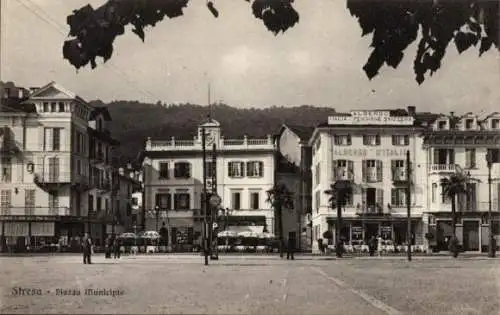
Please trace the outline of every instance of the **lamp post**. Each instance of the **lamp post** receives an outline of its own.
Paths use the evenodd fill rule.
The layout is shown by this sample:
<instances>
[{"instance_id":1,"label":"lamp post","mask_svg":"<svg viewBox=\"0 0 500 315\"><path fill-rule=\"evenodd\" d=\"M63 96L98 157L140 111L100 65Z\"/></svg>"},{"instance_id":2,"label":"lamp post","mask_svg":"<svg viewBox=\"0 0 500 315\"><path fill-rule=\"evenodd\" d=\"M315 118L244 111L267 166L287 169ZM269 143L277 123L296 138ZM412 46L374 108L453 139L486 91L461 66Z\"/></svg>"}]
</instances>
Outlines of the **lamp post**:
<instances>
[{"instance_id":1,"label":"lamp post","mask_svg":"<svg viewBox=\"0 0 500 315\"><path fill-rule=\"evenodd\" d=\"M488 194L489 198L488 205L488 209L489 231L489 238L488 257L493 258L495 257L496 247L495 240L493 234L493 228L492 205L492 181L491 172L493 160L492 151L488 150L486 155L486 159L488 170Z\"/></svg>"},{"instance_id":2,"label":"lamp post","mask_svg":"<svg viewBox=\"0 0 500 315\"><path fill-rule=\"evenodd\" d=\"M160 230L159 229L159 217L160 209L158 205L156 205L155 208L156 224L156 231Z\"/></svg>"}]
</instances>

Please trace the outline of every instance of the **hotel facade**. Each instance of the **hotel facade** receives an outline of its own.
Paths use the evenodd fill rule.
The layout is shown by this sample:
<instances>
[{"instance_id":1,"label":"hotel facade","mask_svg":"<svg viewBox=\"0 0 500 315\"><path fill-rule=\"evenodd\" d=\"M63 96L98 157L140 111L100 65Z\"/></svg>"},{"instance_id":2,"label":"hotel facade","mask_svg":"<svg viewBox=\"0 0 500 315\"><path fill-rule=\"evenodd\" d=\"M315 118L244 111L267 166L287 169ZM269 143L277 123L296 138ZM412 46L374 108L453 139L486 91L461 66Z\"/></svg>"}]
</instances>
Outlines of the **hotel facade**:
<instances>
[{"instance_id":1,"label":"hotel facade","mask_svg":"<svg viewBox=\"0 0 500 315\"><path fill-rule=\"evenodd\" d=\"M157 231L164 226L168 232L168 244L174 250L189 250L195 245L199 245L204 215L202 211L201 200L203 189L203 159L202 136L206 141L207 173L207 189L210 193L215 188L222 201L221 206L224 211L228 229L248 229L257 233L265 231L273 233L275 229L274 212L267 200L267 190L271 189L275 181L275 145L271 136L263 139L252 139L245 137L238 139L225 139L222 133L220 124L212 118L198 126L197 134L193 139L187 140L172 139L168 140L147 140L142 162L144 186L143 210L145 214L145 230ZM216 183L212 183L212 172L215 172ZM212 154L214 146L216 154Z\"/></svg>"},{"instance_id":2,"label":"hotel facade","mask_svg":"<svg viewBox=\"0 0 500 315\"><path fill-rule=\"evenodd\" d=\"M90 232L97 245L102 244L104 235L116 228L117 234L126 227L112 219L116 203L127 204L129 197L118 192L117 181L113 181L117 172L112 163L112 152L118 142L111 137L108 124L111 119L105 107L95 107L55 82L51 82L44 87L28 90L17 87L10 83L2 85L2 108L0 115L2 134L0 197L0 230L2 250L22 250L28 247L34 248L54 244L80 249L77 239L85 232Z\"/></svg>"},{"instance_id":3,"label":"hotel facade","mask_svg":"<svg viewBox=\"0 0 500 315\"><path fill-rule=\"evenodd\" d=\"M485 220L489 202L488 189L478 190L479 185L487 187L487 168L484 156L489 149L493 157L492 166L492 208L496 216L493 224L498 224L498 208L500 189L498 182L500 178L498 151L500 147L500 132L497 112L482 119L471 114L459 118L416 112L413 106L405 110L354 111L329 117L328 122L317 127L308 143L312 146L312 206L313 250L318 250L318 239L324 239L323 233L329 229L334 235L333 239L322 241L335 244L335 234L336 209L332 209L328 201L330 196L325 193L336 180L351 180L354 185L353 194L342 211L343 221L341 236L349 245L363 245L373 236L380 236L392 244L401 245L407 243L407 208L406 204L408 180L406 170L406 153L410 152L411 216L411 243L422 250L442 250L445 237L450 236L449 224L451 217L450 202L441 196L439 183L442 177L466 168L469 173L468 193L459 199L461 218L457 227L457 235L464 250L481 251L487 247L489 221ZM499 234L497 226L494 233Z\"/></svg>"}]
</instances>

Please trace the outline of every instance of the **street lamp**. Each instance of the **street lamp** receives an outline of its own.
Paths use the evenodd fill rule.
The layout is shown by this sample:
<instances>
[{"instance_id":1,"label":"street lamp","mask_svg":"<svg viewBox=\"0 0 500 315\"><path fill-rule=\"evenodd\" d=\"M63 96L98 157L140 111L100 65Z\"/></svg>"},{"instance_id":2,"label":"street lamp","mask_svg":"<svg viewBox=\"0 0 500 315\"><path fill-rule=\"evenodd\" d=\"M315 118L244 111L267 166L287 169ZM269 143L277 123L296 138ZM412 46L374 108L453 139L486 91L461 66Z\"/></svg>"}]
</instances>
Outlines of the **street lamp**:
<instances>
[{"instance_id":1,"label":"street lamp","mask_svg":"<svg viewBox=\"0 0 500 315\"><path fill-rule=\"evenodd\" d=\"M155 207L156 223L156 231L160 230L159 229L159 218L160 208L157 204Z\"/></svg>"},{"instance_id":2,"label":"street lamp","mask_svg":"<svg viewBox=\"0 0 500 315\"><path fill-rule=\"evenodd\" d=\"M488 190L489 200L488 209L489 231L489 240L488 257L494 258L495 257L496 247L495 240L493 234L493 229L492 206L492 181L491 172L493 160L492 151L488 150L486 155L486 159L488 170Z\"/></svg>"}]
</instances>

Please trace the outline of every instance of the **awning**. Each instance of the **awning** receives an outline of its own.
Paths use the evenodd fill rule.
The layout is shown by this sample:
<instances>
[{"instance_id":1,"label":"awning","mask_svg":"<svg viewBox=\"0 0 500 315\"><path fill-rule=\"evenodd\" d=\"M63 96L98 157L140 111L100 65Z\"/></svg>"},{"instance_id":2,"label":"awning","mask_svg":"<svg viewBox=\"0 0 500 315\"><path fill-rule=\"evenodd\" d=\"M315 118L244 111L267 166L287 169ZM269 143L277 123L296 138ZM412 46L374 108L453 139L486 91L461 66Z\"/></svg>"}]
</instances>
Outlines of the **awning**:
<instances>
[{"instance_id":1,"label":"awning","mask_svg":"<svg viewBox=\"0 0 500 315\"><path fill-rule=\"evenodd\" d=\"M259 235L264 233L264 226L228 226L226 230L238 234L252 233L259 234Z\"/></svg>"}]
</instances>

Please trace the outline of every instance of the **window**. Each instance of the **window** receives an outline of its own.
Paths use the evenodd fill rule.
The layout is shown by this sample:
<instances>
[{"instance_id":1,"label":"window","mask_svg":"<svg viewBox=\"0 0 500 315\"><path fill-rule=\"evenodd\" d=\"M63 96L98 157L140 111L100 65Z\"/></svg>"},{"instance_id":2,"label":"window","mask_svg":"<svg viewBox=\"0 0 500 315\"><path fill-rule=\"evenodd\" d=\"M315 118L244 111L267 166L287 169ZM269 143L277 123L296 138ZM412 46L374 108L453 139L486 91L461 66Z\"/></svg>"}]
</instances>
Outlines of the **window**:
<instances>
[{"instance_id":1,"label":"window","mask_svg":"<svg viewBox=\"0 0 500 315\"><path fill-rule=\"evenodd\" d=\"M107 214L109 211L109 201L106 197L104 200L104 209ZM118 208L117 211L119 210Z\"/></svg>"},{"instance_id":2,"label":"window","mask_svg":"<svg viewBox=\"0 0 500 315\"><path fill-rule=\"evenodd\" d=\"M241 193L239 192L233 192L232 195L232 208L235 210L240 210L241 208Z\"/></svg>"},{"instance_id":3,"label":"window","mask_svg":"<svg viewBox=\"0 0 500 315\"><path fill-rule=\"evenodd\" d=\"M138 206L138 198L136 197L132 197L132 205L134 206Z\"/></svg>"},{"instance_id":4,"label":"window","mask_svg":"<svg viewBox=\"0 0 500 315\"><path fill-rule=\"evenodd\" d=\"M207 161L205 165L206 171L206 177L211 178L216 174L216 162L212 161Z\"/></svg>"},{"instance_id":5,"label":"window","mask_svg":"<svg viewBox=\"0 0 500 315\"><path fill-rule=\"evenodd\" d=\"M393 188L391 192L391 205L394 207L401 207L405 206L406 200L406 189L404 188Z\"/></svg>"},{"instance_id":6,"label":"window","mask_svg":"<svg viewBox=\"0 0 500 315\"><path fill-rule=\"evenodd\" d=\"M94 197L93 195L89 195L88 198L88 210L89 212L93 212L94 210Z\"/></svg>"},{"instance_id":7,"label":"window","mask_svg":"<svg viewBox=\"0 0 500 315\"><path fill-rule=\"evenodd\" d=\"M12 178L12 165L11 158L9 157L3 157L1 158L2 172L2 182L9 183L11 182Z\"/></svg>"},{"instance_id":8,"label":"window","mask_svg":"<svg viewBox=\"0 0 500 315\"><path fill-rule=\"evenodd\" d=\"M161 209L166 210L171 210L171 194L167 193L159 193L155 195L155 206L157 206Z\"/></svg>"},{"instance_id":9,"label":"window","mask_svg":"<svg viewBox=\"0 0 500 315\"><path fill-rule=\"evenodd\" d=\"M65 110L65 104L63 102L59 102L58 105L58 111L60 112L64 112Z\"/></svg>"},{"instance_id":10,"label":"window","mask_svg":"<svg viewBox=\"0 0 500 315\"><path fill-rule=\"evenodd\" d=\"M472 119L466 119L465 122L465 129L468 130L472 129L473 127L474 120Z\"/></svg>"},{"instance_id":11,"label":"window","mask_svg":"<svg viewBox=\"0 0 500 315\"><path fill-rule=\"evenodd\" d=\"M319 185L320 181L320 163L318 163L315 167L315 179L316 179L315 181L316 185Z\"/></svg>"},{"instance_id":12,"label":"window","mask_svg":"<svg viewBox=\"0 0 500 315\"><path fill-rule=\"evenodd\" d=\"M4 215L8 215L10 214L11 202L12 194L10 189L3 189L2 191L1 189L0 203L1 213Z\"/></svg>"},{"instance_id":13,"label":"window","mask_svg":"<svg viewBox=\"0 0 500 315\"><path fill-rule=\"evenodd\" d=\"M364 160L363 162L362 175L363 180L369 182L381 182L383 179L383 165L382 161L378 160Z\"/></svg>"},{"instance_id":14,"label":"window","mask_svg":"<svg viewBox=\"0 0 500 315\"><path fill-rule=\"evenodd\" d=\"M500 119L492 119L491 122L491 128L494 129L500 129Z\"/></svg>"},{"instance_id":15,"label":"window","mask_svg":"<svg viewBox=\"0 0 500 315\"><path fill-rule=\"evenodd\" d=\"M333 176L334 176L333 180L353 180L354 178L354 165L353 161L347 160L334 160L333 163Z\"/></svg>"},{"instance_id":16,"label":"window","mask_svg":"<svg viewBox=\"0 0 500 315\"><path fill-rule=\"evenodd\" d=\"M432 189L431 194L432 202L435 203L436 201L437 191L438 187L437 183L432 183Z\"/></svg>"},{"instance_id":17,"label":"window","mask_svg":"<svg viewBox=\"0 0 500 315\"><path fill-rule=\"evenodd\" d=\"M174 208L177 210L186 210L190 209L190 194L188 193L176 193L174 196Z\"/></svg>"},{"instance_id":18,"label":"window","mask_svg":"<svg viewBox=\"0 0 500 315\"><path fill-rule=\"evenodd\" d=\"M162 179L168 179L169 177L169 166L168 162L160 162L159 165L159 178Z\"/></svg>"},{"instance_id":19,"label":"window","mask_svg":"<svg viewBox=\"0 0 500 315\"><path fill-rule=\"evenodd\" d=\"M392 175L393 181L399 181L406 180L405 165L405 161L403 160L392 160L391 163Z\"/></svg>"},{"instance_id":20,"label":"window","mask_svg":"<svg viewBox=\"0 0 500 315\"><path fill-rule=\"evenodd\" d=\"M60 148L61 140L61 129L63 128L45 128L44 131L44 150L49 151L59 151L61 147Z\"/></svg>"},{"instance_id":21,"label":"window","mask_svg":"<svg viewBox=\"0 0 500 315\"><path fill-rule=\"evenodd\" d=\"M492 163L500 163L500 149L488 149L488 153L486 154L490 154Z\"/></svg>"},{"instance_id":22,"label":"window","mask_svg":"<svg viewBox=\"0 0 500 315\"><path fill-rule=\"evenodd\" d=\"M393 135L392 138L392 145L397 146L405 146L409 145L409 136L407 135Z\"/></svg>"},{"instance_id":23,"label":"window","mask_svg":"<svg viewBox=\"0 0 500 315\"><path fill-rule=\"evenodd\" d=\"M257 161L249 161L251 162L247 162L247 176L250 177L262 177L263 175L263 162Z\"/></svg>"},{"instance_id":24,"label":"window","mask_svg":"<svg viewBox=\"0 0 500 315\"><path fill-rule=\"evenodd\" d=\"M49 208L49 212L52 214L58 214L59 202L59 195L57 190L54 190L49 192L48 197L49 198L48 202ZM89 211L93 211L93 196L89 195Z\"/></svg>"},{"instance_id":25,"label":"window","mask_svg":"<svg viewBox=\"0 0 500 315\"><path fill-rule=\"evenodd\" d=\"M28 215L34 215L35 209L35 196L36 190L34 189L28 189L26 190L25 191L25 214Z\"/></svg>"},{"instance_id":26,"label":"window","mask_svg":"<svg viewBox=\"0 0 500 315\"><path fill-rule=\"evenodd\" d=\"M56 112L56 106L57 106L56 102L51 102L50 105L50 111L52 112Z\"/></svg>"},{"instance_id":27,"label":"window","mask_svg":"<svg viewBox=\"0 0 500 315\"><path fill-rule=\"evenodd\" d=\"M253 209L259 209L259 201L260 195L259 197L259 192L251 192L250 195L250 208Z\"/></svg>"},{"instance_id":28,"label":"window","mask_svg":"<svg viewBox=\"0 0 500 315\"><path fill-rule=\"evenodd\" d=\"M175 162L174 173L175 178L190 178L191 176L191 164L187 162L177 162L176 164Z\"/></svg>"},{"instance_id":29,"label":"window","mask_svg":"<svg viewBox=\"0 0 500 315\"><path fill-rule=\"evenodd\" d=\"M444 130L446 129L447 121L439 121L438 124L438 130Z\"/></svg>"},{"instance_id":30,"label":"window","mask_svg":"<svg viewBox=\"0 0 500 315\"><path fill-rule=\"evenodd\" d=\"M347 146L351 145L351 136L349 135L335 135L334 138L334 144L340 146Z\"/></svg>"},{"instance_id":31,"label":"window","mask_svg":"<svg viewBox=\"0 0 500 315\"><path fill-rule=\"evenodd\" d=\"M320 192L319 190L315 192L315 204L316 202L315 206L316 212L318 212L320 207L320 196L321 190Z\"/></svg>"},{"instance_id":32,"label":"window","mask_svg":"<svg viewBox=\"0 0 500 315\"><path fill-rule=\"evenodd\" d=\"M380 145L380 135L364 135L363 138L363 144L366 145L372 146L376 146Z\"/></svg>"},{"instance_id":33,"label":"window","mask_svg":"<svg viewBox=\"0 0 500 315\"><path fill-rule=\"evenodd\" d=\"M244 176L243 172L244 164L243 162L229 162L228 167L228 171L229 177L242 177Z\"/></svg>"},{"instance_id":34,"label":"window","mask_svg":"<svg viewBox=\"0 0 500 315\"><path fill-rule=\"evenodd\" d=\"M467 148L465 151L465 168L475 168L476 166L476 150L473 148Z\"/></svg>"},{"instance_id":35,"label":"window","mask_svg":"<svg viewBox=\"0 0 500 315\"><path fill-rule=\"evenodd\" d=\"M49 106L48 102L44 102L43 105L43 112L49 112Z\"/></svg>"},{"instance_id":36,"label":"window","mask_svg":"<svg viewBox=\"0 0 500 315\"><path fill-rule=\"evenodd\" d=\"M77 175L81 175L82 173L81 162L78 158L78 160L76 160L76 169Z\"/></svg>"},{"instance_id":37,"label":"window","mask_svg":"<svg viewBox=\"0 0 500 315\"><path fill-rule=\"evenodd\" d=\"M102 197L97 197L96 200L96 208L97 212L101 211L102 207Z\"/></svg>"}]
</instances>

